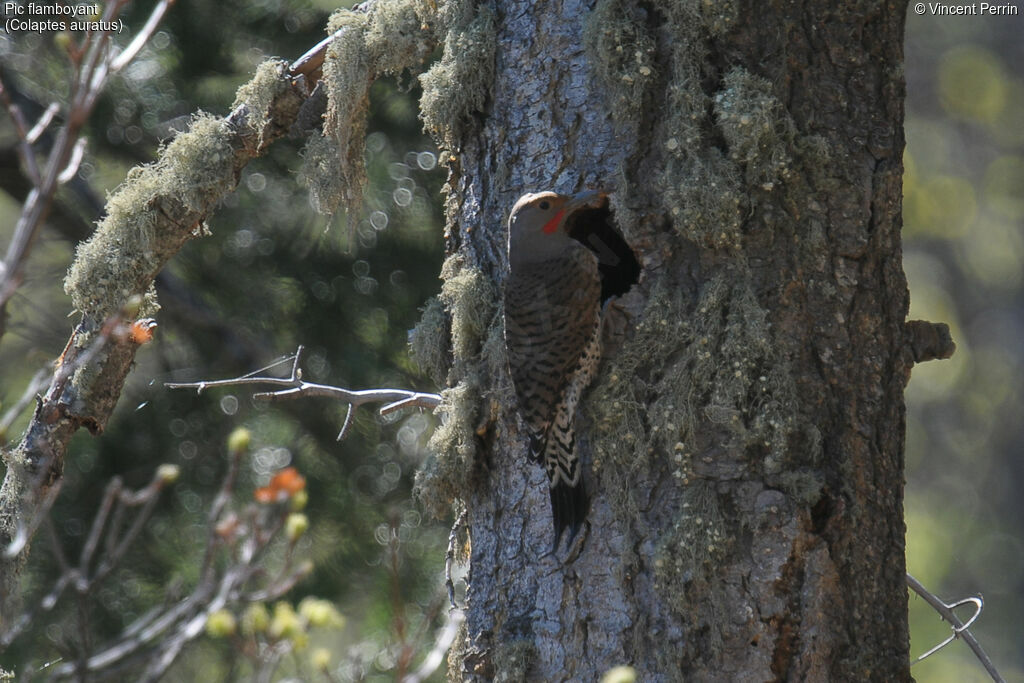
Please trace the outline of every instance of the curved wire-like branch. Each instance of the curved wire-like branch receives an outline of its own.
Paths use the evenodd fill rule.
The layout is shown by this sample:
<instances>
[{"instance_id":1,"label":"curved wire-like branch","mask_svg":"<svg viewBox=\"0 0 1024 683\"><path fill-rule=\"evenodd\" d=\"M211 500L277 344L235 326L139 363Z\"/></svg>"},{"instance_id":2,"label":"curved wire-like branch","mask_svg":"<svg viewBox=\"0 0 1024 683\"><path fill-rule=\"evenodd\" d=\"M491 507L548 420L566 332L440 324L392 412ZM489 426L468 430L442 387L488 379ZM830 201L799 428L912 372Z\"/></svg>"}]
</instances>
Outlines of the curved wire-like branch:
<instances>
[{"instance_id":1,"label":"curved wire-like branch","mask_svg":"<svg viewBox=\"0 0 1024 683\"><path fill-rule=\"evenodd\" d=\"M906 578L908 586L938 612L941 617L952 625L952 634L944 641L917 658L912 665L917 663L937 652L956 639L961 638L966 642L995 683L1005 683L1003 679L988 656L972 633L968 629L981 613L984 603L980 596L967 598L948 604L930 592L918 581L911 574L907 573ZM966 623L961 621L954 612L955 608L967 604L974 604L977 609L970 619Z\"/></svg>"},{"instance_id":2,"label":"curved wire-like branch","mask_svg":"<svg viewBox=\"0 0 1024 683\"><path fill-rule=\"evenodd\" d=\"M181 383L165 383L165 387L172 389L194 389L199 393L210 388L264 384L284 387L278 390L253 393L253 398L268 400L284 400L311 397L325 397L332 398L348 405L346 417L337 439L343 439L351 423L355 409L366 404L385 403L378 412L383 416L407 407L434 408L440 405L442 398L439 394L418 392L401 389L381 389L352 390L334 386L308 382L302 379L301 360L305 348L300 345L294 354L285 360L293 360L290 376L284 378L258 374L273 367L278 363L237 378Z\"/></svg>"}]
</instances>

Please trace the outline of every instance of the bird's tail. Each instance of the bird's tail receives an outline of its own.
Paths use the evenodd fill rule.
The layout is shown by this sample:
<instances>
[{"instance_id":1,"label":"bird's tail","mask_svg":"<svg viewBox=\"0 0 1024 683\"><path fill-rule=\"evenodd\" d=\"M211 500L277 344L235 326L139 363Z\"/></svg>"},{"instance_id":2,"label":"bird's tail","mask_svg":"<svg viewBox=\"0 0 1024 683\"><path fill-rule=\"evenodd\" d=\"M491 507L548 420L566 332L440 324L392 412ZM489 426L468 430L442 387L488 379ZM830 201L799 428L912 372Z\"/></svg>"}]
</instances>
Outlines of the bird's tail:
<instances>
[{"instance_id":1,"label":"bird's tail","mask_svg":"<svg viewBox=\"0 0 1024 683\"><path fill-rule=\"evenodd\" d=\"M589 500L583 484L582 477L574 486L561 479L557 480L550 489L555 534L552 551L556 550L565 531L569 530L568 544L571 545L582 525L588 512Z\"/></svg>"}]
</instances>

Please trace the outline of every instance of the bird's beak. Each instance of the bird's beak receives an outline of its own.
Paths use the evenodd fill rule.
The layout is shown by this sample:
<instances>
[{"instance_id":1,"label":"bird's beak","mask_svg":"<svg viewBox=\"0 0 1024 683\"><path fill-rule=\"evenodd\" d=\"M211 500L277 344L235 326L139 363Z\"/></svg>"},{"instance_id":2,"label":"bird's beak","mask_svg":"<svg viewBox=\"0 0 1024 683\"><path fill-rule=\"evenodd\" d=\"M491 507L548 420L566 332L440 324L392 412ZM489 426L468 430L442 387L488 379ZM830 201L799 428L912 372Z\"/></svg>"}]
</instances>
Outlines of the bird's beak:
<instances>
[{"instance_id":1,"label":"bird's beak","mask_svg":"<svg viewBox=\"0 0 1024 683\"><path fill-rule=\"evenodd\" d=\"M607 204L608 195L600 191L591 190L581 192L571 197L570 201L565 205L564 210L566 215L570 215L577 210L585 208L600 208Z\"/></svg>"}]
</instances>

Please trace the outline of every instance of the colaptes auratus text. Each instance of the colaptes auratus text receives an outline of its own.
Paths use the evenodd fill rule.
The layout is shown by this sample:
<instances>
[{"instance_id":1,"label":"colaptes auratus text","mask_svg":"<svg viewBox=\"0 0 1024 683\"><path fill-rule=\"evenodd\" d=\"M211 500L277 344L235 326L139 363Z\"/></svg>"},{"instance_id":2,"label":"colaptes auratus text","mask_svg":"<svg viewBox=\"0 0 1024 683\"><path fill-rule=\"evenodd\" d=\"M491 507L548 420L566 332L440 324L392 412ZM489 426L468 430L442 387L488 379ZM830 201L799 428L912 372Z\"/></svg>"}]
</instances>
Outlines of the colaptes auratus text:
<instances>
[{"instance_id":1,"label":"colaptes auratus text","mask_svg":"<svg viewBox=\"0 0 1024 683\"><path fill-rule=\"evenodd\" d=\"M544 463L549 480L557 548L564 529L570 529L570 540L579 530L587 511L588 501L575 448L574 417L581 395L595 375L601 354L601 289L597 257L584 245L571 238L566 230L567 219L577 210L600 205L606 196L593 191L570 196L546 192L525 195L515 203L509 218L508 257L510 268L504 291L505 340L511 376L519 404L519 411L529 431L531 455Z\"/></svg>"}]
</instances>

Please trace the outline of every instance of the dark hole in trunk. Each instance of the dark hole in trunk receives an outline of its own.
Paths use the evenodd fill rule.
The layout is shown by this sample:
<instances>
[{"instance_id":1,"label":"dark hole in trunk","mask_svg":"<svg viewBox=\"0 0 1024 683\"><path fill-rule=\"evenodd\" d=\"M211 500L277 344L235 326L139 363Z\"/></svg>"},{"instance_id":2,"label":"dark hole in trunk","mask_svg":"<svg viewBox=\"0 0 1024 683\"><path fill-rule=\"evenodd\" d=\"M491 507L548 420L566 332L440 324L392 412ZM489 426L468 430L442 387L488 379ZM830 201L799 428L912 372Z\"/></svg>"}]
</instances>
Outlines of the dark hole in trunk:
<instances>
[{"instance_id":1,"label":"dark hole in trunk","mask_svg":"<svg viewBox=\"0 0 1024 683\"><path fill-rule=\"evenodd\" d=\"M567 232L570 236L591 250L597 256L601 282L601 302L606 302L610 297L624 295L639 279L641 268L633 250L615 228L611 211L606 204L600 207L579 209L568 218Z\"/></svg>"}]
</instances>

